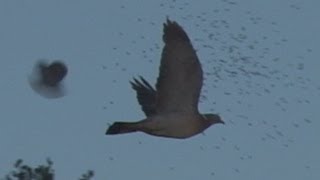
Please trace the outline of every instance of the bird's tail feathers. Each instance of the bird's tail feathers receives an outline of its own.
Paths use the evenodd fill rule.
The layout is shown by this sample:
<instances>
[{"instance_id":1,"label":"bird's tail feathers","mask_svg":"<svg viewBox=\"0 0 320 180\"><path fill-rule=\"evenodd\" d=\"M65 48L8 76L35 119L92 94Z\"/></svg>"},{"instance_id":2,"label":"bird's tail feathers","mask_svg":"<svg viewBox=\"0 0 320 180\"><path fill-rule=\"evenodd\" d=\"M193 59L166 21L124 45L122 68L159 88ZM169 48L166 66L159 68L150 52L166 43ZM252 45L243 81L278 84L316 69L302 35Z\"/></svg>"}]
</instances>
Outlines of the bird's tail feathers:
<instances>
[{"instance_id":1,"label":"bird's tail feathers","mask_svg":"<svg viewBox=\"0 0 320 180\"><path fill-rule=\"evenodd\" d=\"M121 134L135 132L139 130L139 123L135 122L116 122L112 124L107 130L106 134L108 135Z\"/></svg>"}]
</instances>

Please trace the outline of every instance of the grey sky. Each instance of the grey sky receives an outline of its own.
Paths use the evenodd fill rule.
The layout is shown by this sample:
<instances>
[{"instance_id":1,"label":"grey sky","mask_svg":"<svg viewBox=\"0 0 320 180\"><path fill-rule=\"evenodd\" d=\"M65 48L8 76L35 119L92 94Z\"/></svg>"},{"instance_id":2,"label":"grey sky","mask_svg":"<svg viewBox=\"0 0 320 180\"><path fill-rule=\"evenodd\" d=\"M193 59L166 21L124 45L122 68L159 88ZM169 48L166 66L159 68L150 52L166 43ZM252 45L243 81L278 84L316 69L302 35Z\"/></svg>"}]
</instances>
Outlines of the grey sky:
<instances>
[{"instance_id":1,"label":"grey sky","mask_svg":"<svg viewBox=\"0 0 320 180\"><path fill-rule=\"evenodd\" d=\"M75 179L88 169L94 170L96 174L95 179L182 179L186 180L203 179L265 179L316 180L320 178L320 145L317 139L320 134L319 109L320 105L319 58L320 26L318 22L320 2L315 0L285 0L253 1L249 0L235 1L202 0L195 3L191 1L146 1L58 0L54 1L32 0L0 0L0 80L1 84L0 105L0 177L8 172L16 159L21 158L29 165L43 164L48 156L53 160L57 179ZM108 124L118 120L129 121L140 120L144 118L129 82L135 76L141 75L154 85L156 81L162 47L162 25L167 16L178 22L187 32L196 48L206 76L200 108L202 112L219 113L227 124L223 126L214 126L205 131L205 135L200 135L184 140L176 140L149 136L141 133L119 136L104 136ZM27 78L38 59L63 60L69 68L65 83L68 94L60 99L46 99L33 92L28 83Z\"/></svg>"}]
</instances>

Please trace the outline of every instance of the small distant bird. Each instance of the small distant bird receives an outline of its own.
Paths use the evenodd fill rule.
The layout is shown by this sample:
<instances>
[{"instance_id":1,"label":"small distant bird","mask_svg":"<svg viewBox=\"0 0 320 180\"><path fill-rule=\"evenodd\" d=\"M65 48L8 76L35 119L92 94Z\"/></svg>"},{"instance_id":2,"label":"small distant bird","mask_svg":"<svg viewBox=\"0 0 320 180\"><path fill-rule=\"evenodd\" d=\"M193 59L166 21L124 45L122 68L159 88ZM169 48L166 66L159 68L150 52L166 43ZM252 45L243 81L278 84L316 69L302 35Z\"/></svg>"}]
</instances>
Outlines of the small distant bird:
<instances>
[{"instance_id":1,"label":"small distant bird","mask_svg":"<svg viewBox=\"0 0 320 180\"><path fill-rule=\"evenodd\" d=\"M47 98L57 98L61 97L65 95L65 91L63 85L62 86L62 81L65 77L67 74L68 70L66 66L63 62L59 61L55 61L50 64L47 63L43 61L39 61L35 66L32 74L29 78L29 82L33 90L34 90L41 95Z\"/></svg>"},{"instance_id":2,"label":"small distant bird","mask_svg":"<svg viewBox=\"0 0 320 180\"><path fill-rule=\"evenodd\" d=\"M200 114L198 110L198 103L203 81L203 72L199 61L195 51L186 33L180 25L173 21L168 20L164 25L164 30L163 40L165 44L162 54L160 72L155 89L144 79L140 76L140 81L136 79L131 83L132 87L136 92L138 101L141 106L143 111L148 118L137 122L115 122L108 128L106 134L109 135L135 132L140 131L151 135L172 138L187 138L193 136L202 132L213 124L224 123L218 114Z\"/></svg>"}]
</instances>

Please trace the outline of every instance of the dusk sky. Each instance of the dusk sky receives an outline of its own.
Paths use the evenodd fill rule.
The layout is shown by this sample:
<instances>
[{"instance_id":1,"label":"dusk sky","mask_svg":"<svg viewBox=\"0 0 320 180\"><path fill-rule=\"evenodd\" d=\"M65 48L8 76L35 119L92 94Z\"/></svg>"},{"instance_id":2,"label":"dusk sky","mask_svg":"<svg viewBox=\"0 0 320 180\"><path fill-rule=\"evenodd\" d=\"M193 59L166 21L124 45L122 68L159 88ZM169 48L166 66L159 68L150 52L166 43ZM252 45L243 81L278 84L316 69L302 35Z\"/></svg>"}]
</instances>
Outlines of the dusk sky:
<instances>
[{"instance_id":1,"label":"dusk sky","mask_svg":"<svg viewBox=\"0 0 320 180\"><path fill-rule=\"evenodd\" d=\"M56 180L75 180L88 170L93 170L95 175L94 179L122 180L126 179L139 180L289 180L320 180L320 120L320 72L320 34L319 12L320 0L270 0L266 1L240 0L164 0L158 1L134 0L105 1L101 0L0 0L0 76L1 88L0 100L0 179L13 169L13 163L20 158L27 164L34 167L45 163L47 157L53 160ZM187 139L174 139L151 136L141 133L112 136L105 136L106 127L116 121L137 121L145 118L136 99L136 94L128 82L135 77L142 76L154 86L158 76L161 53L163 46L162 36L163 24L168 18L179 23L189 35L203 68L205 77L199 107L201 113L218 113L227 124L212 126L203 133ZM63 61L68 67L68 73L64 82L67 95L54 99L48 99L33 91L27 81L34 66L41 59Z\"/></svg>"}]
</instances>

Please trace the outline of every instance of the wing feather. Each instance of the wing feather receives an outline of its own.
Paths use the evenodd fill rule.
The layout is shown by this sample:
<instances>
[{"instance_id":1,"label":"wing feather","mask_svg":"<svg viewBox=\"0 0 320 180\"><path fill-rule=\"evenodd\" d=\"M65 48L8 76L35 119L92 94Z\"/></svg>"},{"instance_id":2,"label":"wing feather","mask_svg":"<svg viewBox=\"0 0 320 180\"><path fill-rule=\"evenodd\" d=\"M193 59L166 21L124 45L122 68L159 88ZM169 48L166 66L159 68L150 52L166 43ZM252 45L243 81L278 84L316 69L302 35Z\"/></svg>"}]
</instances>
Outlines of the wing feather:
<instances>
[{"instance_id":1,"label":"wing feather","mask_svg":"<svg viewBox=\"0 0 320 180\"><path fill-rule=\"evenodd\" d=\"M198 102L202 85L203 77L202 68L195 51L186 33L181 26L174 22L168 20L164 25L164 29L163 40L165 44L162 54L160 67L160 71L156 86L157 91L156 102L156 107L157 113L163 113L180 111L193 112L198 112Z\"/></svg>"},{"instance_id":2,"label":"wing feather","mask_svg":"<svg viewBox=\"0 0 320 180\"><path fill-rule=\"evenodd\" d=\"M137 96L137 99L143 111L147 117L150 116L154 115L156 111L155 107L156 95L156 90L142 77L140 77L140 81L134 78L132 82L131 80L130 83L132 87L136 92Z\"/></svg>"}]
</instances>

